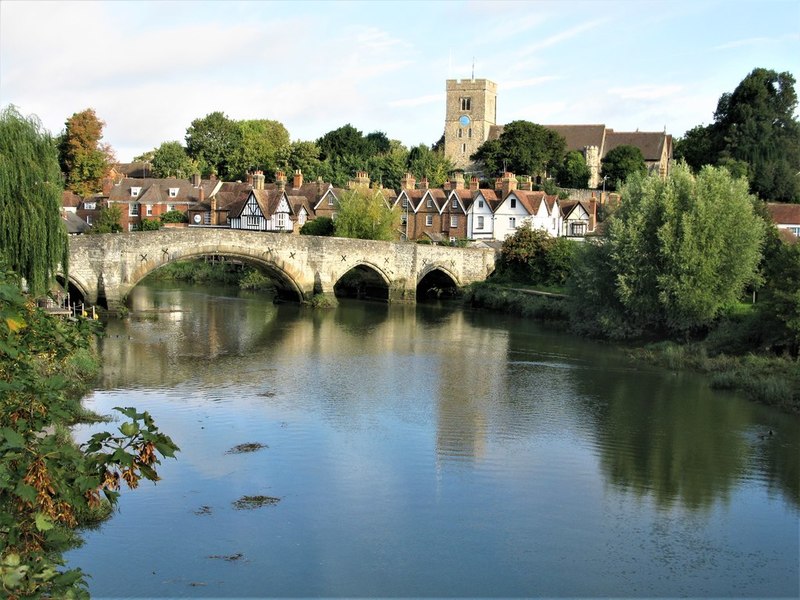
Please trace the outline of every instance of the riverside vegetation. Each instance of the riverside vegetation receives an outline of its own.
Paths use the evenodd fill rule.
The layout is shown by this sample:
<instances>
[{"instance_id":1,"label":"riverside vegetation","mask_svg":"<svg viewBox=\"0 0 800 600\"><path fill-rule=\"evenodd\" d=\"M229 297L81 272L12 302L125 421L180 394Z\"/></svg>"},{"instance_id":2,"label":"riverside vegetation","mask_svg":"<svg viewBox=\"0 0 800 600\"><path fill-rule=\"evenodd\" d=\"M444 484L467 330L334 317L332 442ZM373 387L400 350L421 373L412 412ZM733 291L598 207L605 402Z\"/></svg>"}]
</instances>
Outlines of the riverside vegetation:
<instances>
[{"instance_id":1,"label":"riverside vegetation","mask_svg":"<svg viewBox=\"0 0 800 600\"><path fill-rule=\"evenodd\" d=\"M748 193L746 180L733 178L725 168L705 167L696 176L684 165L678 165L665 181L657 176L634 175L623 188L624 203L606 220L608 235L581 243L548 238L546 234L522 227L504 243L495 274L487 282L471 286L466 295L468 303L558 323L580 334L639 345L631 354L634 358L673 368L691 368L710 374L712 387L741 390L750 398L789 412L800 412L800 245L783 242L764 214L763 204ZM531 288L565 293L563 297L525 293Z\"/></svg>"}]
</instances>

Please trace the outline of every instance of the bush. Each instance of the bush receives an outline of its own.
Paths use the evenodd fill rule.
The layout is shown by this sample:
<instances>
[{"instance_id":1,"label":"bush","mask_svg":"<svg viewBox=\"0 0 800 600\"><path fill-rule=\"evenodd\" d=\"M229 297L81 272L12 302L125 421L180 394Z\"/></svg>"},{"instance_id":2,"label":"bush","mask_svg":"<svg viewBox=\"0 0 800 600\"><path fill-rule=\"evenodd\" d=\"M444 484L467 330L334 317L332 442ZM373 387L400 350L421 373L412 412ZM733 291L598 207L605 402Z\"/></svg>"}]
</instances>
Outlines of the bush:
<instances>
[{"instance_id":1,"label":"bush","mask_svg":"<svg viewBox=\"0 0 800 600\"><path fill-rule=\"evenodd\" d=\"M333 236L334 232L334 225L333 220L329 217L321 216L311 220L307 221L300 229L299 233L302 235L327 236Z\"/></svg>"},{"instance_id":2,"label":"bush","mask_svg":"<svg viewBox=\"0 0 800 600\"><path fill-rule=\"evenodd\" d=\"M184 223L188 222L188 218L187 214L181 211L177 210L173 210L165 213L160 216L161 223Z\"/></svg>"},{"instance_id":3,"label":"bush","mask_svg":"<svg viewBox=\"0 0 800 600\"><path fill-rule=\"evenodd\" d=\"M135 229L138 231L155 231L161 229L162 224L159 220L153 219L143 219L139 225L137 225Z\"/></svg>"}]
</instances>

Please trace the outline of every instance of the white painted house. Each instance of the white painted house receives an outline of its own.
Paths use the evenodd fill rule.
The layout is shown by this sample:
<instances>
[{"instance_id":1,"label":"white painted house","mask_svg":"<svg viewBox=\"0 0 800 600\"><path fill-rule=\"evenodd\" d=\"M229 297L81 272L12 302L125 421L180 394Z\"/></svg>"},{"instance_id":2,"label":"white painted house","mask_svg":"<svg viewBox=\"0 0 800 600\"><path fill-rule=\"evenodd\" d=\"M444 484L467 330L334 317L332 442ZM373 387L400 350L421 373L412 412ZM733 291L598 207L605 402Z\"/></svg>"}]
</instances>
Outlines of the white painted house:
<instances>
[{"instance_id":1,"label":"white painted house","mask_svg":"<svg viewBox=\"0 0 800 600\"><path fill-rule=\"evenodd\" d=\"M500 202L494 190L482 189L478 189L472 193L472 197L470 203L466 208L467 226L467 238L477 240L490 240L495 238L495 227L494 210Z\"/></svg>"},{"instance_id":2,"label":"white painted house","mask_svg":"<svg viewBox=\"0 0 800 600\"><path fill-rule=\"evenodd\" d=\"M254 189L249 191L245 200L236 203L231 209L228 215L228 220L231 228L254 231L287 232L292 233L294 226L293 213L285 191L275 189L271 190Z\"/></svg>"}]
</instances>

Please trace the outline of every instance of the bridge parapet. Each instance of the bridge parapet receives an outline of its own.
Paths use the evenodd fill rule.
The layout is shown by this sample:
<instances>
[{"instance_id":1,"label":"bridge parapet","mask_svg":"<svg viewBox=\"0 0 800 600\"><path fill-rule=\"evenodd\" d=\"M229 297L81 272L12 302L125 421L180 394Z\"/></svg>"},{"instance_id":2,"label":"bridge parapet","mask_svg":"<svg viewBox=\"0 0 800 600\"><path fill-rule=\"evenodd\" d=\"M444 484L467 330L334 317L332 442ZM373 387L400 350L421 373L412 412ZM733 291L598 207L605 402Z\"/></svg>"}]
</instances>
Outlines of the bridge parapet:
<instances>
[{"instance_id":1,"label":"bridge parapet","mask_svg":"<svg viewBox=\"0 0 800 600\"><path fill-rule=\"evenodd\" d=\"M362 266L373 270L384 280L389 290L390 301L415 301L417 286L423 277L437 269L448 276L460 287L485 279L494 269L496 254L492 249L447 247L401 242L393 242L241 231L224 228L186 228L144 232L74 236L70 238L70 281L91 304L104 300L109 308L121 307L132 288L151 272L171 262L213 255L226 256L258 265L269 273L279 288L297 295L300 300L306 300L315 293L332 294L336 284L343 275L355 267Z\"/></svg>"}]
</instances>

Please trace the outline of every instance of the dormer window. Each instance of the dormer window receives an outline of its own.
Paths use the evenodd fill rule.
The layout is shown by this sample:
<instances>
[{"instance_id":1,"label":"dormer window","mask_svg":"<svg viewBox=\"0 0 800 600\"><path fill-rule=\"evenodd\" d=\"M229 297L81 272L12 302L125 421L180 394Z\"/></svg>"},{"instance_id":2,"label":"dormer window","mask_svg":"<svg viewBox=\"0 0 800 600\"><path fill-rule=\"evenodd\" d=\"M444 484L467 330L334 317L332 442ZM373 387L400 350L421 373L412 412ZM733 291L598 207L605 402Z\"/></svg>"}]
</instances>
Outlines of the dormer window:
<instances>
[{"instance_id":1,"label":"dormer window","mask_svg":"<svg viewBox=\"0 0 800 600\"><path fill-rule=\"evenodd\" d=\"M138 197L141 191L141 187L131 187L130 192L131 190L131 197Z\"/></svg>"},{"instance_id":2,"label":"dormer window","mask_svg":"<svg viewBox=\"0 0 800 600\"><path fill-rule=\"evenodd\" d=\"M169 188L169 197L173 198L177 197L178 193L178 188Z\"/></svg>"},{"instance_id":3,"label":"dormer window","mask_svg":"<svg viewBox=\"0 0 800 600\"><path fill-rule=\"evenodd\" d=\"M96 208L96 203L94 202L85 202L84 205L84 209L87 210L95 210Z\"/></svg>"}]
</instances>

